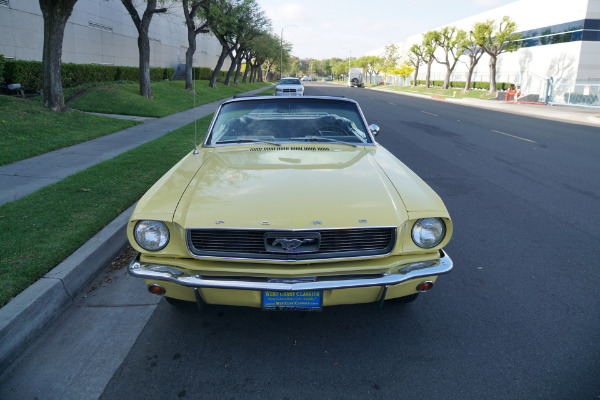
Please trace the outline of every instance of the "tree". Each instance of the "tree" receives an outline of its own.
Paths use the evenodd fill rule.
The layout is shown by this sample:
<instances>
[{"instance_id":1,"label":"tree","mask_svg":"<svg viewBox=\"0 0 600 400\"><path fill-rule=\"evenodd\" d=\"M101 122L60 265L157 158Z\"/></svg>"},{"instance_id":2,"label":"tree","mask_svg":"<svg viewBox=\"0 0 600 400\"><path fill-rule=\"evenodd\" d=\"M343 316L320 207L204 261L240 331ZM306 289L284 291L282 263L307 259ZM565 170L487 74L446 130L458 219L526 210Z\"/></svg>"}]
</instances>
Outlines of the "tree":
<instances>
[{"instance_id":1,"label":"tree","mask_svg":"<svg viewBox=\"0 0 600 400\"><path fill-rule=\"evenodd\" d=\"M326 76L331 76L332 72L331 60L329 59L327 59L322 61L322 65L323 71Z\"/></svg>"},{"instance_id":2,"label":"tree","mask_svg":"<svg viewBox=\"0 0 600 400\"><path fill-rule=\"evenodd\" d=\"M430 85L431 65L435 59L434 55L437 48L436 43L436 38L439 32L433 31L429 31L424 35L422 43L423 61L427 64L426 83L426 87L429 89Z\"/></svg>"},{"instance_id":3,"label":"tree","mask_svg":"<svg viewBox=\"0 0 600 400\"><path fill-rule=\"evenodd\" d=\"M411 64L414 68L414 73L415 71L413 82L413 86L417 87L417 80L418 76L419 68L424 62L424 58L423 47L418 44L413 44L410 49L408 54L410 66Z\"/></svg>"},{"instance_id":4,"label":"tree","mask_svg":"<svg viewBox=\"0 0 600 400\"><path fill-rule=\"evenodd\" d=\"M381 70L383 63L383 58L376 56L364 56L356 60L356 66L364 68L366 72L369 76L369 82L372 83L372 79L373 75L377 75Z\"/></svg>"},{"instance_id":5,"label":"tree","mask_svg":"<svg viewBox=\"0 0 600 400\"><path fill-rule=\"evenodd\" d=\"M475 40L473 31L470 31L466 40L465 51L469 61L467 65L468 69L464 92L470 90L472 75L474 70L480 59L484 53L483 49L479 46L477 44Z\"/></svg>"},{"instance_id":6,"label":"tree","mask_svg":"<svg viewBox=\"0 0 600 400\"><path fill-rule=\"evenodd\" d=\"M466 32L462 30L457 30L456 27L445 27L435 33L434 38L435 43L444 51L444 57L441 59L434 55L437 62L446 66L446 74L443 86L443 89L448 89L449 85L450 77L460 57L463 53L466 45Z\"/></svg>"},{"instance_id":7,"label":"tree","mask_svg":"<svg viewBox=\"0 0 600 400\"><path fill-rule=\"evenodd\" d=\"M153 98L150 83L150 55L149 28L153 15L159 13L164 13L168 10L165 8L157 8L157 0L146 0L147 4L145 10L141 18L133 3L133 0L121 0L122 4L124 5L133 21L138 33L139 67L140 89L140 95L149 98Z\"/></svg>"},{"instance_id":8,"label":"tree","mask_svg":"<svg viewBox=\"0 0 600 400\"><path fill-rule=\"evenodd\" d=\"M213 0L202 5L200 11L201 16L206 22L210 30L218 40L221 46L221 52L211 75L209 82L209 87L216 88L216 82L225 60L233 50L230 45L230 38L235 32L236 26L235 5L231 2L227 0Z\"/></svg>"},{"instance_id":9,"label":"tree","mask_svg":"<svg viewBox=\"0 0 600 400\"><path fill-rule=\"evenodd\" d=\"M293 61L291 71L290 76L296 76L301 73L302 68L301 65L301 61L298 59L297 59Z\"/></svg>"},{"instance_id":10,"label":"tree","mask_svg":"<svg viewBox=\"0 0 600 400\"><path fill-rule=\"evenodd\" d=\"M406 78L410 76L415 70L415 68L409 61L405 61L402 65L394 70L394 73L404 78Z\"/></svg>"},{"instance_id":11,"label":"tree","mask_svg":"<svg viewBox=\"0 0 600 400\"><path fill-rule=\"evenodd\" d=\"M490 58L489 64L490 72L490 86L489 93L496 93L496 71L497 57L504 52L512 52L518 50L519 46L517 42L521 37L521 34L515 34L517 27L515 22L511 21L508 16L504 16L497 26L494 20L489 20L485 22L475 24L473 31L473 37L476 43Z\"/></svg>"},{"instance_id":12,"label":"tree","mask_svg":"<svg viewBox=\"0 0 600 400\"><path fill-rule=\"evenodd\" d=\"M65 106L62 85L61 70L62 50L65 26L77 0L39 0L44 22L44 39L42 63L43 94L45 106L55 111L65 111Z\"/></svg>"},{"instance_id":13,"label":"tree","mask_svg":"<svg viewBox=\"0 0 600 400\"><path fill-rule=\"evenodd\" d=\"M397 64L400 59L399 50L397 46L393 44L385 47L384 52L382 58L382 70L386 76L391 73L397 68Z\"/></svg>"},{"instance_id":14,"label":"tree","mask_svg":"<svg viewBox=\"0 0 600 400\"><path fill-rule=\"evenodd\" d=\"M339 58L331 58L330 61L332 72L332 73L338 77L342 75L346 75L349 73L348 68L348 64L347 60L343 60Z\"/></svg>"},{"instance_id":15,"label":"tree","mask_svg":"<svg viewBox=\"0 0 600 400\"><path fill-rule=\"evenodd\" d=\"M186 52L185 83L185 89L192 91L192 75L193 59L196 49L196 36L200 33L208 33L209 31L207 23L205 22L197 26L197 18L199 14L200 7L210 0L182 0L182 2L187 29L188 39L188 48Z\"/></svg>"},{"instance_id":16,"label":"tree","mask_svg":"<svg viewBox=\"0 0 600 400\"><path fill-rule=\"evenodd\" d=\"M234 26L234 28L229 37L231 50L229 56L231 59L231 63L224 84L229 86L234 69L236 71L234 83L238 83L243 58L248 55L253 39L261 34L265 29L270 28L270 22L266 17L255 0L241 0L234 4L233 12L237 22Z\"/></svg>"},{"instance_id":17,"label":"tree","mask_svg":"<svg viewBox=\"0 0 600 400\"><path fill-rule=\"evenodd\" d=\"M252 73L250 78L261 82L263 81L263 76L262 72L263 64L268 63L267 67L266 76L268 78L272 64L272 59L279 59L279 39L269 32L270 31L265 30L258 36L253 39L246 62L246 70L244 74L244 84L246 81L247 75L249 68Z\"/></svg>"},{"instance_id":18,"label":"tree","mask_svg":"<svg viewBox=\"0 0 600 400\"><path fill-rule=\"evenodd\" d=\"M253 56L259 59L261 67L261 69L264 64L266 68L265 75L267 80L271 79L272 70L278 60L279 62L280 50L280 41L279 37L269 32L264 32L262 35L255 39L255 43L252 47L252 51L256 54ZM289 51L291 51L291 47L288 48L284 45L284 57L288 57Z\"/></svg>"}]
</instances>

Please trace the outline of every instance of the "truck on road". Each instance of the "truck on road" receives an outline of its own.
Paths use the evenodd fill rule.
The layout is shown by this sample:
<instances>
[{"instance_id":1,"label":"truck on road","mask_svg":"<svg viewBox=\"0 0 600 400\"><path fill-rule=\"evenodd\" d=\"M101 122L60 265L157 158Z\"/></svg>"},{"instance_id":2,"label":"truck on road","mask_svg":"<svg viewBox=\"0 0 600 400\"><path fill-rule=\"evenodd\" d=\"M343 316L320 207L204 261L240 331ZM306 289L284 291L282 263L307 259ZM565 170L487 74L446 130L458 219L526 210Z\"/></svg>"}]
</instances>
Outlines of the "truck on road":
<instances>
[{"instance_id":1,"label":"truck on road","mask_svg":"<svg viewBox=\"0 0 600 400\"><path fill-rule=\"evenodd\" d=\"M350 68L349 72L348 81L348 86L353 87L364 87L363 77L362 72L362 68Z\"/></svg>"}]
</instances>

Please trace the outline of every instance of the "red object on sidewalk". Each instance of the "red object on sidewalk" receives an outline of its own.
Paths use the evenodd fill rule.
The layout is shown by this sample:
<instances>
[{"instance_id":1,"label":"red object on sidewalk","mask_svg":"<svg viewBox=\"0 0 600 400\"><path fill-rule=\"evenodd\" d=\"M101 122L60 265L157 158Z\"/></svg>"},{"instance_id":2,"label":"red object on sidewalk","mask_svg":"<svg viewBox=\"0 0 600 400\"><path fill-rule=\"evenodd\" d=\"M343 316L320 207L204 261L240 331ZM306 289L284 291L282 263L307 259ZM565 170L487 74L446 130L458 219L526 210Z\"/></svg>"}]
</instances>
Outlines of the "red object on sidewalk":
<instances>
[{"instance_id":1,"label":"red object on sidewalk","mask_svg":"<svg viewBox=\"0 0 600 400\"><path fill-rule=\"evenodd\" d=\"M509 88L505 96L505 101L513 100L515 95L517 91L511 87L512 88Z\"/></svg>"}]
</instances>

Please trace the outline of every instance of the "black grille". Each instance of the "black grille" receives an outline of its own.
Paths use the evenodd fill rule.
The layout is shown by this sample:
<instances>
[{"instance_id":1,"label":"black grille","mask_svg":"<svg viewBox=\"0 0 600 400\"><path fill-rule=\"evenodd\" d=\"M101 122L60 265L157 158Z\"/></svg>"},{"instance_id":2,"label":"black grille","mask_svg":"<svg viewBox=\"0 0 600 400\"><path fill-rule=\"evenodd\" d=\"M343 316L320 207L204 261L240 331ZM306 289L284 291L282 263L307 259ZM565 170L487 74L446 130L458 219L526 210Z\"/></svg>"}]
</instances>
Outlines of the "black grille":
<instances>
[{"instance_id":1,"label":"black grille","mask_svg":"<svg viewBox=\"0 0 600 400\"><path fill-rule=\"evenodd\" d=\"M360 257L364 256L388 254L392 251L396 240L396 228L368 228L334 229L290 231L276 230L201 229L187 229L187 236L188 247L193 255L229 258L246 258L283 260L287 261L333 258ZM301 246L294 250L268 251L266 243L265 234L269 238L278 237L284 238L298 236L299 233L320 233L320 244L318 248L307 251Z\"/></svg>"}]
</instances>

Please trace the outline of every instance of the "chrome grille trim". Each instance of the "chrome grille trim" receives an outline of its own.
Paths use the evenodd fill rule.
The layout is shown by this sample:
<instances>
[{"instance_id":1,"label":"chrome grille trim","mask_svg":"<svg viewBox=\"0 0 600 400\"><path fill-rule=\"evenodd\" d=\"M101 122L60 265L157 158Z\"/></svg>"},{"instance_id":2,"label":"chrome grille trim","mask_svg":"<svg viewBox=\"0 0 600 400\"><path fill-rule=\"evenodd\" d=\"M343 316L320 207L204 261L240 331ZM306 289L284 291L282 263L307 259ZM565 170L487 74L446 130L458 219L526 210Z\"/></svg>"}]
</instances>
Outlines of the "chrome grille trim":
<instances>
[{"instance_id":1,"label":"chrome grille trim","mask_svg":"<svg viewBox=\"0 0 600 400\"><path fill-rule=\"evenodd\" d=\"M366 228L355 228L318 229L296 230L242 229L221 228L186 229L186 241L188 249L191 255L197 257L211 257L229 259L264 260L295 261L329 259L350 258L387 255L392 252L396 242L396 227L374 227ZM321 235L320 248L316 251L307 253L301 251L283 253L268 251L265 245L265 235L274 233L283 237L287 234L304 233L317 232Z\"/></svg>"}]
</instances>

